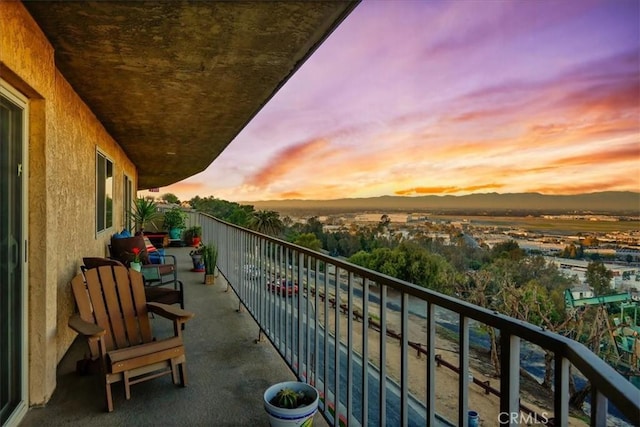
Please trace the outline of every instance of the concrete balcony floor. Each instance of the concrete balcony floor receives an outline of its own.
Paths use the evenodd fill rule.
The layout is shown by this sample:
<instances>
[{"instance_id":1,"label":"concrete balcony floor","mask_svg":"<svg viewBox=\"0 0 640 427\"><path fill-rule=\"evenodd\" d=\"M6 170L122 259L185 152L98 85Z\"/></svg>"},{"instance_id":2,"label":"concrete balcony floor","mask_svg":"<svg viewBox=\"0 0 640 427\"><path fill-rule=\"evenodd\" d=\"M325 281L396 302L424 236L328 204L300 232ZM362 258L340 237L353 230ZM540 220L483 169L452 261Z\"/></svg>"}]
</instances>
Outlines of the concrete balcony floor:
<instances>
[{"instance_id":1,"label":"concrete balcony floor","mask_svg":"<svg viewBox=\"0 0 640 427\"><path fill-rule=\"evenodd\" d=\"M276 382L294 380L294 376L268 341L255 344L259 328L247 312L238 312L238 298L220 276L214 285L203 285L203 273L191 272L190 248L168 248L167 253L177 257L179 271L178 276L185 286L185 308L195 313L195 317L187 324L184 334L186 349L188 386L184 388L173 385L169 375L131 386L131 400L125 400L123 383L113 384L114 412L106 413L104 394L98 375L80 376L75 372L75 363L85 354L86 342L80 338L76 340L58 366L57 388L46 406L31 408L19 426L37 426L81 425L104 426L264 426L268 425L268 418L263 408L262 395L266 388ZM155 318L151 321L156 335L161 336L171 332L171 324L167 320ZM318 413L313 421L315 426L327 426L325 419Z\"/></svg>"}]
</instances>

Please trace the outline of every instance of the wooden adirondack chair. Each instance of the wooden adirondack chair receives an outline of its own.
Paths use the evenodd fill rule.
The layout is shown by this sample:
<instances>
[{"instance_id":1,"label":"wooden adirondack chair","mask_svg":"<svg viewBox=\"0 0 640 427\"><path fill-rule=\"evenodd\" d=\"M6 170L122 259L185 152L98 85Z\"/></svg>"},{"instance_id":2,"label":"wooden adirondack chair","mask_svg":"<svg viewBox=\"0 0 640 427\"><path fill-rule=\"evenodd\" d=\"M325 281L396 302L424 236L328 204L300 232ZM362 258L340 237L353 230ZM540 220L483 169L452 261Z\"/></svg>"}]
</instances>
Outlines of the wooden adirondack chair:
<instances>
[{"instance_id":1,"label":"wooden adirondack chair","mask_svg":"<svg viewBox=\"0 0 640 427\"><path fill-rule=\"evenodd\" d=\"M71 317L68 324L71 328L88 339L91 359L99 361L104 379L107 409L110 413L113 409L111 383L124 382L126 400L130 399L130 385L171 373L174 384L186 386L185 353L182 336L182 325L191 318L194 314L173 306L146 301L142 274L122 266L101 266L86 271L74 277L71 282L73 292L79 312ZM156 341L152 335L149 313L156 314L174 321L173 336Z\"/></svg>"}]
</instances>

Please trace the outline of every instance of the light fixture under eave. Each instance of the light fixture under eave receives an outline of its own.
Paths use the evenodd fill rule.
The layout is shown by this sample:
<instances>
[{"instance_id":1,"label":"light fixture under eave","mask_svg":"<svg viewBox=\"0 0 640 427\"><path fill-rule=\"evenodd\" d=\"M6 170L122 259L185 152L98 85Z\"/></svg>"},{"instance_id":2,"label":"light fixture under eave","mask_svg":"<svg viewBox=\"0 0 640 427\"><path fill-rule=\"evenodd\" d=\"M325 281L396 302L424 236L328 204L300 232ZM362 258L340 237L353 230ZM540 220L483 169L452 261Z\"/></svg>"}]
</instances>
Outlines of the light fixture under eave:
<instances>
[{"instance_id":1,"label":"light fixture under eave","mask_svg":"<svg viewBox=\"0 0 640 427\"><path fill-rule=\"evenodd\" d=\"M167 151L166 154L169 155L175 155L176 153L171 151Z\"/></svg>"}]
</instances>

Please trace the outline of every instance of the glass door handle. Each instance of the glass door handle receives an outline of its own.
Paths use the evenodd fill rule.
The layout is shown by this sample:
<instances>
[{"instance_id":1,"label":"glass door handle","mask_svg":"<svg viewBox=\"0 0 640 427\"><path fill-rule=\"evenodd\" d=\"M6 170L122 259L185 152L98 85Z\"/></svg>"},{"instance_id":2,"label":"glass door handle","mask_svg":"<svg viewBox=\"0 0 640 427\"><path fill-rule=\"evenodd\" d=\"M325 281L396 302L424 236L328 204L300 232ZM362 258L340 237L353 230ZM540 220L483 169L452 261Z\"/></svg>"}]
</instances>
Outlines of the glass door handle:
<instances>
[{"instance_id":1,"label":"glass door handle","mask_svg":"<svg viewBox=\"0 0 640 427\"><path fill-rule=\"evenodd\" d=\"M9 244L10 248L11 258L10 264L11 270L13 270L18 266L19 260L19 247L18 242L12 237L14 236L9 236Z\"/></svg>"}]
</instances>

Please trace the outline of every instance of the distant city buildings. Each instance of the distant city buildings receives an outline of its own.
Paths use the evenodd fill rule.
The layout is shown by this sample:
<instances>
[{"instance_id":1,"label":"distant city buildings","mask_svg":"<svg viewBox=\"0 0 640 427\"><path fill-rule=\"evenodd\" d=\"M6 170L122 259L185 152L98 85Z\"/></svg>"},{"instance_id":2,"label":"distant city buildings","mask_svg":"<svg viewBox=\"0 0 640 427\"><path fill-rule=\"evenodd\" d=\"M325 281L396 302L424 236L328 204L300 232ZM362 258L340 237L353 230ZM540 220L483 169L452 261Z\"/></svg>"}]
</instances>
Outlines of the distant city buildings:
<instances>
[{"instance_id":1,"label":"distant city buildings","mask_svg":"<svg viewBox=\"0 0 640 427\"><path fill-rule=\"evenodd\" d=\"M383 215L389 219L389 225L380 233L387 237L392 235L403 240L410 239L415 235L426 236L445 244L451 244L453 237L462 237L471 246L477 245L490 248L513 239L520 248L530 253L537 253L545 256L548 261L557 265L560 271L569 277L575 277L580 283L571 291L575 299L593 297L593 292L584 281L588 264L594 260L602 260L606 268L613 272L610 286L614 290L622 292L629 291L634 299L639 298L640 284L640 230L627 231L617 230L597 233L577 232L566 234L553 230L549 233L534 232L522 226L516 221L513 225L503 220L504 225L488 225L483 223L483 218L470 219L464 216L456 217L452 215L447 218L426 213L360 213L356 214L327 215L320 218L324 225L324 232L333 232L349 230L353 232L359 228L377 226L381 221ZM620 222L620 218L604 215L544 215L540 218L562 221ZM571 259L558 257L571 245L580 247L582 259Z\"/></svg>"}]
</instances>

